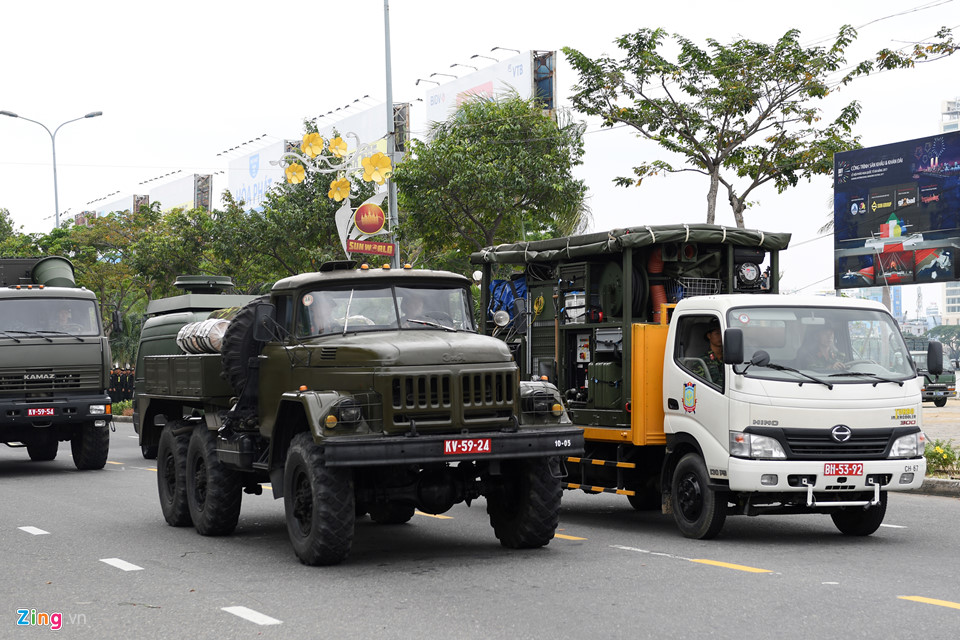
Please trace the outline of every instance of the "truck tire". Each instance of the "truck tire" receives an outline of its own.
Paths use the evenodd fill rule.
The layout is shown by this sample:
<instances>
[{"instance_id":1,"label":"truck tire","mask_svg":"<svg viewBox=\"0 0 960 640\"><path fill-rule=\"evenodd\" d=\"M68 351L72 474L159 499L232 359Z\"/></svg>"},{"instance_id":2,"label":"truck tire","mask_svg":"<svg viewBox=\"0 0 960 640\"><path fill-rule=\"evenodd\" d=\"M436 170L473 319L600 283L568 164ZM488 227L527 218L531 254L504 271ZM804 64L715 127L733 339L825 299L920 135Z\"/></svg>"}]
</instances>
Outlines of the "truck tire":
<instances>
[{"instance_id":1,"label":"truck tire","mask_svg":"<svg viewBox=\"0 0 960 640\"><path fill-rule=\"evenodd\" d=\"M501 476L495 482L487 496L487 510L491 525L502 546L515 549L540 547L548 544L553 537L559 521L559 513L562 491L560 479L552 475L548 458L537 458L503 463Z\"/></svg>"},{"instance_id":2,"label":"truck tire","mask_svg":"<svg viewBox=\"0 0 960 640\"><path fill-rule=\"evenodd\" d=\"M110 430L108 426L98 427L91 423L86 423L76 429L71 440L71 448L75 466L79 470L94 470L101 469L105 466L109 452Z\"/></svg>"},{"instance_id":3,"label":"truck tire","mask_svg":"<svg viewBox=\"0 0 960 640\"><path fill-rule=\"evenodd\" d=\"M158 490L162 513L167 523L175 527L187 526L192 524L188 505L186 485L186 463L189 440L189 434L174 435L172 429L183 425L176 423L163 428L157 450L157 468Z\"/></svg>"},{"instance_id":4,"label":"truck tire","mask_svg":"<svg viewBox=\"0 0 960 640\"><path fill-rule=\"evenodd\" d=\"M200 424L195 428L190 437L187 452L185 474L187 500L190 517L198 533L205 536L229 535L237 526L241 506L242 486L240 475L235 471L226 467L220 462L216 452L216 434L206 428L206 424Z\"/></svg>"},{"instance_id":5,"label":"truck tire","mask_svg":"<svg viewBox=\"0 0 960 640\"><path fill-rule=\"evenodd\" d=\"M413 516L415 512L415 506L397 502L388 502L371 504L368 510L373 521L378 524L389 525L403 524L408 522Z\"/></svg>"},{"instance_id":6,"label":"truck tire","mask_svg":"<svg viewBox=\"0 0 960 640\"><path fill-rule=\"evenodd\" d=\"M59 444L56 438L50 437L44 437L31 442L26 443L27 452L32 461L51 461L55 459L58 451Z\"/></svg>"},{"instance_id":7,"label":"truck tire","mask_svg":"<svg viewBox=\"0 0 960 640\"><path fill-rule=\"evenodd\" d=\"M320 448L314 443L310 432L301 432L294 437L288 450L284 473L284 506L288 532L294 550L301 563L312 566L338 564L347 556L352 546L355 526L355 498L352 474L348 469L326 467L323 463Z\"/></svg>"},{"instance_id":8,"label":"truck tire","mask_svg":"<svg viewBox=\"0 0 960 640\"><path fill-rule=\"evenodd\" d=\"M709 477L703 460L697 453L687 453L677 464L671 483L674 519L680 531L685 537L697 539L711 539L719 533L724 525L727 508L726 494L709 488Z\"/></svg>"},{"instance_id":9,"label":"truck tire","mask_svg":"<svg viewBox=\"0 0 960 640\"><path fill-rule=\"evenodd\" d=\"M938 398L934 400L934 403L936 407L943 407L945 406L947 402L947 398Z\"/></svg>"},{"instance_id":10,"label":"truck tire","mask_svg":"<svg viewBox=\"0 0 960 640\"><path fill-rule=\"evenodd\" d=\"M887 492L881 491L880 496L880 503L876 506L865 509L861 507L848 507L840 509L831 513L831 517L836 527L843 535L852 536L867 536L875 532L881 525L885 516L887 504Z\"/></svg>"},{"instance_id":11,"label":"truck tire","mask_svg":"<svg viewBox=\"0 0 960 640\"><path fill-rule=\"evenodd\" d=\"M141 445L141 454L144 459L149 460L156 459L158 455L158 445Z\"/></svg>"},{"instance_id":12,"label":"truck tire","mask_svg":"<svg viewBox=\"0 0 960 640\"><path fill-rule=\"evenodd\" d=\"M230 322L224 334L221 349L222 370L224 377L229 381L237 396L241 395L246 383L249 359L258 355L262 349L263 343L254 340L253 324L255 319L256 305L264 301L265 297L260 297L249 302L240 309Z\"/></svg>"}]
</instances>

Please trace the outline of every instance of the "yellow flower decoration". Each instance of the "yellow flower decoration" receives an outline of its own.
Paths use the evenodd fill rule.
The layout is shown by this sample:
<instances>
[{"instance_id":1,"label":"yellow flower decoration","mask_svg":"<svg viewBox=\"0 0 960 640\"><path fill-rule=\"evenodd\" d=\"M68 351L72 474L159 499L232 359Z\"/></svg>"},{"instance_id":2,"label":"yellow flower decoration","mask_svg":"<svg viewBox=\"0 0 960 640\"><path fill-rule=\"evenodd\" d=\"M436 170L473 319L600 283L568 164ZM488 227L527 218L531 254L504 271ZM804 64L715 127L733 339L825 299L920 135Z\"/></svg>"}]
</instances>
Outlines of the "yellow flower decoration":
<instances>
[{"instance_id":1,"label":"yellow flower decoration","mask_svg":"<svg viewBox=\"0 0 960 640\"><path fill-rule=\"evenodd\" d=\"M349 197L351 185L349 181L345 178L340 178L331 182L328 197L335 200L337 203Z\"/></svg>"},{"instance_id":2,"label":"yellow flower decoration","mask_svg":"<svg viewBox=\"0 0 960 640\"><path fill-rule=\"evenodd\" d=\"M304 135L300 150L306 155L313 158L321 154L324 146L324 139L317 133L309 133Z\"/></svg>"},{"instance_id":3,"label":"yellow flower decoration","mask_svg":"<svg viewBox=\"0 0 960 640\"><path fill-rule=\"evenodd\" d=\"M337 158L341 158L347 154L347 143L340 137L338 136L329 141L329 149Z\"/></svg>"},{"instance_id":4,"label":"yellow flower decoration","mask_svg":"<svg viewBox=\"0 0 960 640\"><path fill-rule=\"evenodd\" d=\"M368 182L373 181L381 185L385 182L392 170L390 158L381 152L378 152L362 160L362 165L364 169L363 180Z\"/></svg>"},{"instance_id":5,"label":"yellow flower decoration","mask_svg":"<svg viewBox=\"0 0 960 640\"><path fill-rule=\"evenodd\" d=\"M285 173L287 181L292 184L297 184L303 182L305 178L305 170L303 166L297 163L286 166Z\"/></svg>"}]
</instances>

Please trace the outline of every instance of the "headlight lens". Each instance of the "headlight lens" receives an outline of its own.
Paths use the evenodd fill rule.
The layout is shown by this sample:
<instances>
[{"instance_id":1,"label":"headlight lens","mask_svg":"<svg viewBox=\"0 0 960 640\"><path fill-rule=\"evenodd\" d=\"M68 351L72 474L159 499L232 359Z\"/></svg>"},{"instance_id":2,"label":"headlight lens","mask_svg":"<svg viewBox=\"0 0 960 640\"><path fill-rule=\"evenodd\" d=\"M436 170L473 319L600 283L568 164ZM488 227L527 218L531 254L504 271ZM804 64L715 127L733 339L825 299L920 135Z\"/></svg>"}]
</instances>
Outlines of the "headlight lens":
<instances>
[{"instance_id":1,"label":"headlight lens","mask_svg":"<svg viewBox=\"0 0 960 640\"><path fill-rule=\"evenodd\" d=\"M766 436L740 432L730 432L730 455L736 457L764 459L785 459L786 455L781 445L776 439Z\"/></svg>"},{"instance_id":2,"label":"headlight lens","mask_svg":"<svg viewBox=\"0 0 960 640\"><path fill-rule=\"evenodd\" d=\"M891 448L890 458L913 458L923 455L925 447L925 435L921 432L906 435L895 440Z\"/></svg>"},{"instance_id":3,"label":"headlight lens","mask_svg":"<svg viewBox=\"0 0 960 640\"><path fill-rule=\"evenodd\" d=\"M92 415L105 415L107 412L107 405L99 404L101 405L89 405L89 413Z\"/></svg>"},{"instance_id":4,"label":"headlight lens","mask_svg":"<svg viewBox=\"0 0 960 640\"><path fill-rule=\"evenodd\" d=\"M340 422L348 424L355 424L361 421L362 417L362 408L355 400L347 398L340 401L337 406L337 414Z\"/></svg>"}]
</instances>

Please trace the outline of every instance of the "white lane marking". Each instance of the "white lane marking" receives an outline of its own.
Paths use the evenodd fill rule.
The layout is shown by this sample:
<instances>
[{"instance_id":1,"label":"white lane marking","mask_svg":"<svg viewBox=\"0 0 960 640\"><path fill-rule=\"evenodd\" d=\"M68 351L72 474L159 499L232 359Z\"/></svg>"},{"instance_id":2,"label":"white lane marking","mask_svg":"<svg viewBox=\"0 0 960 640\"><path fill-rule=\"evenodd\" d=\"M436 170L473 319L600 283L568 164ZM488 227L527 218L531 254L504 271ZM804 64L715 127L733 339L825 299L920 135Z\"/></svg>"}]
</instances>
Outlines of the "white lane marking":
<instances>
[{"instance_id":1,"label":"white lane marking","mask_svg":"<svg viewBox=\"0 0 960 640\"><path fill-rule=\"evenodd\" d=\"M220 608L224 611L245 619L259 625L273 625L282 624L282 621L276 619L243 606L233 606Z\"/></svg>"},{"instance_id":2,"label":"white lane marking","mask_svg":"<svg viewBox=\"0 0 960 640\"><path fill-rule=\"evenodd\" d=\"M879 526L883 527L899 529L906 529L907 527L906 526L887 524L882 524Z\"/></svg>"},{"instance_id":3,"label":"white lane marking","mask_svg":"<svg viewBox=\"0 0 960 640\"><path fill-rule=\"evenodd\" d=\"M139 436L137 435L128 435L127 438L139 439Z\"/></svg>"},{"instance_id":4,"label":"white lane marking","mask_svg":"<svg viewBox=\"0 0 960 640\"><path fill-rule=\"evenodd\" d=\"M691 559L684 557L661 552L655 552L648 550L641 549L633 547L618 545L611 545L612 548L658 556L681 560L690 561Z\"/></svg>"},{"instance_id":5,"label":"white lane marking","mask_svg":"<svg viewBox=\"0 0 960 640\"><path fill-rule=\"evenodd\" d=\"M143 568L118 558L109 558L105 559L100 559L100 561L125 571L130 571L143 570Z\"/></svg>"},{"instance_id":6,"label":"white lane marking","mask_svg":"<svg viewBox=\"0 0 960 640\"><path fill-rule=\"evenodd\" d=\"M29 533L33 535L48 535L50 532L31 526L26 526L22 527L17 527L23 531Z\"/></svg>"},{"instance_id":7,"label":"white lane marking","mask_svg":"<svg viewBox=\"0 0 960 640\"><path fill-rule=\"evenodd\" d=\"M823 585L839 585L839 582L829 581L825 582L820 583Z\"/></svg>"}]
</instances>

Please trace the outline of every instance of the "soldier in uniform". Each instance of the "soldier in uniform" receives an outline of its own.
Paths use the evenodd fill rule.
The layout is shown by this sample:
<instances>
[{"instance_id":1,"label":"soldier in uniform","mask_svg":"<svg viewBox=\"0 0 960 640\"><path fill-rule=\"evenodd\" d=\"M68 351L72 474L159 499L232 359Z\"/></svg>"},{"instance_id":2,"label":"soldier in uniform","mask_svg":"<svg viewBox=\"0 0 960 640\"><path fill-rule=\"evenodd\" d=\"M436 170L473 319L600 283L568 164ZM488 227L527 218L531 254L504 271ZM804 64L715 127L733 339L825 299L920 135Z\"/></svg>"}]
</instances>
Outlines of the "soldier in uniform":
<instances>
[{"instance_id":1,"label":"soldier in uniform","mask_svg":"<svg viewBox=\"0 0 960 640\"><path fill-rule=\"evenodd\" d=\"M700 362L695 363L692 368L693 373L722 387L724 383L724 369L722 334L719 320L714 318L709 321L707 330L704 335L709 344L708 350L703 354L699 356Z\"/></svg>"}]
</instances>

